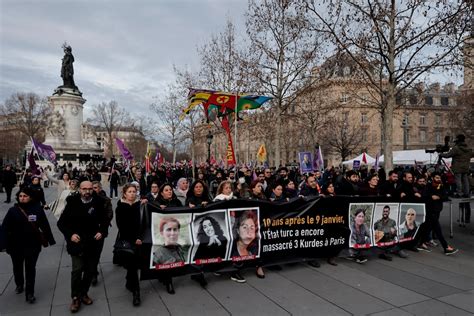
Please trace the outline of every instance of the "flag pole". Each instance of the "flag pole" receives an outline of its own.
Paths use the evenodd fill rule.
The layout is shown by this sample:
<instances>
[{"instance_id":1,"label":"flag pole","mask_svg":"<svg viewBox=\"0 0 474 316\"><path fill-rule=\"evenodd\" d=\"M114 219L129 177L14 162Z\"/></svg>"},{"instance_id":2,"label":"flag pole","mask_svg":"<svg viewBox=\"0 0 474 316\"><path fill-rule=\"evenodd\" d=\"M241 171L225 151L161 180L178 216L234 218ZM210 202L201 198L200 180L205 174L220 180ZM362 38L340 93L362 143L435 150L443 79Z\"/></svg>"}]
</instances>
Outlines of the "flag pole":
<instances>
[{"instance_id":1,"label":"flag pole","mask_svg":"<svg viewBox=\"0 0 474 316\"><path fill-rule=\"evenodd\" d=\"M234 126L235 130L234 137L234 150L236 158L235 164L236 163L237 165L239 154L238 156L239 151L238 138L238 134L237 119L238 115L237 111L238 101L237 103L238 97L238 92L236 92L235 104L234 115Z\"/></svg>"}]
</instances>

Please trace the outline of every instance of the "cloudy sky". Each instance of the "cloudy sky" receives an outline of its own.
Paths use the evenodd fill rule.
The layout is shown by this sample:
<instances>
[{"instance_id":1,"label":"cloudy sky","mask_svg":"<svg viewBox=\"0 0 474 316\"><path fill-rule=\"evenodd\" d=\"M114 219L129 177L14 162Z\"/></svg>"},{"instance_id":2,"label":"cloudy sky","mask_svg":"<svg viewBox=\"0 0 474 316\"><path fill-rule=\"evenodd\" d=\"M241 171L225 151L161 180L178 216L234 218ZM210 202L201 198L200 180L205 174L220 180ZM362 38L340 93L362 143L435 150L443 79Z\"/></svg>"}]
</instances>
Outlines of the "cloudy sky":
<instances>
[{"instance_id":1,"label":"cloudy sky","mask_svg":"<svg viewBox=\"0 0 474 316\"><path fill-rule=\"evenodd\" d=\"M63 52L61 46L65 40L73 48L75 81L86 100L86 114L94 104L104 101L116 100L131 112L146 112L148 106L166 85L174 80L173 65L183 68L187 66L192 70L198 70L198 59L196 48L208 40L209 36L223 31L227 16L231 18L236 25L237 32L244 32L244 16L247 5L247 0L73 0L0 0L0 102L2 103L14 92L34 92L43 96L51 95L56 87L63 84L60 74Z\"/></svg>"}]
</instances>

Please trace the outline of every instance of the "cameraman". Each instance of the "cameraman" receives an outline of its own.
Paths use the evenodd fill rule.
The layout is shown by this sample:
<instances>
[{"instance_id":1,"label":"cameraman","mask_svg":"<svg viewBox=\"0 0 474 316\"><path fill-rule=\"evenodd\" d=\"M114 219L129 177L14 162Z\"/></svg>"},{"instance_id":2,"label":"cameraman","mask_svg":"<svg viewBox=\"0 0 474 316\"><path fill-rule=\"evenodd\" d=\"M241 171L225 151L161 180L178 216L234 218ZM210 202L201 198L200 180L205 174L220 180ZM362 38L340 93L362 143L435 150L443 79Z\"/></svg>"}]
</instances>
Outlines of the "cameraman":
<instances>
[{"instance_id":1,"label":"cameraman","mask_svg":"<svg viewBox=\"0 0 474 316\"><path fill-rule=\"evenodd\" d=\"M472 151L465 142L465 137L462 133L456 136L455 144L448 153L440 153L438 157L447 158L452 158L451 170L454 174L456 182L456 193L455 197L469 197L469 192L470 190L468 177L469 171L470 160L473 155Z\"/></svg>"}]
</instances>

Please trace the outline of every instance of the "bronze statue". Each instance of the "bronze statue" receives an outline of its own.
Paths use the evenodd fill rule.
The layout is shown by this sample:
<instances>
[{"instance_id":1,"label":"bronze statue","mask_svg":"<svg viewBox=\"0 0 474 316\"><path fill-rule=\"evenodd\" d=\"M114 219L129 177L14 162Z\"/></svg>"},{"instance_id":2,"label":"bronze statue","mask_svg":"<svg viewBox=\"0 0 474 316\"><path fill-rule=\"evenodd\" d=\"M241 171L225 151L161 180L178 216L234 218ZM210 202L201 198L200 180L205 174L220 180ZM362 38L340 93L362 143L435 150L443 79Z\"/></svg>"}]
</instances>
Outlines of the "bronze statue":
<instances>
[{"instance_id":1,"label":"bronze statue","mask_svg":"<svg viewBox=\"0 0 474 316\"><path fill-rule=\"evenodd\" d=\"M64 43L62 47L63 47L65 55L64 56L62 60L61 76L63 79L63 85L62 87L68 88L77 89L77 86L75 85L73 75L74 75L74 71L73 67L74 57L72 54L72 48L66 43Z\"/></svg>"}]
</instances>

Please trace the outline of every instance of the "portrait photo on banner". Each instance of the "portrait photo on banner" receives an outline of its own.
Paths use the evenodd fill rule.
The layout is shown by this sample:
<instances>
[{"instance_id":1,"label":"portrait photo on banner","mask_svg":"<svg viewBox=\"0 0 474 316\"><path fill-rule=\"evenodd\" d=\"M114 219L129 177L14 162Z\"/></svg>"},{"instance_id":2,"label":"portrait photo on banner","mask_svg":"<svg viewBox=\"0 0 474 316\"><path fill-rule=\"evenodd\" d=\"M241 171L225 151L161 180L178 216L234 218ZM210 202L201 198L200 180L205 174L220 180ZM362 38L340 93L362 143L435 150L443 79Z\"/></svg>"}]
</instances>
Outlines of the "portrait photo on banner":
<instances>
[{"instance_id":1,"label":"portrait photo on banner","mask_svg":"<svg viewBox=\"0 0 474 316\"><path fill-rule=\"evenodd\" d=\"M258 207L254 207L250 208L237 208L228 210L228 226L231 231L230 233L232 240L230 252L228 259L235 261L251 260L260 257L260 233L259 220L260 212Z\"/></svg>"},{"instance_id":2,"label":"portrait photo on banner","mask_svg":"<svg viewBox=\"0 0 474 316\"><path fill-rule=\"evenodd\" d=\"M313 172L313 166L312 153L310 152L299 152L298 157L299 157L300 169L301 173Z\"/></svg>"},{"instance_id":3,"label":"portrait photo on banner","mask_svg":"<svg viewBox=\"0 0 474 316\"><path fill-rule=\"evenodd\" d=\"M351 234L350 235L349 246L352 248L369 248L373 245L372 230L372 216L374 208L374 203L349 203L349 217Z\"/></svg>"},{"instance_id":4,"label":"portrait photo on banner","mask_svg":"<svg viewBox=\"0 0 474 316\"><path fill-rule=\"evenodd\" d=\"M226 259L231 245L227 217L227 209L221 209L197 214L193 214L192 228L193 236L193 247L191 253L191 259L192 263L199 264L215 263Z\"/></svg>"},{"instance_id":5,"label":"portrait photo on banner","mask_svg":"<svg viewBox=\"0 0 474 316\"><path fill-rule=\"evenodd\" d=\"M425 203L400 203L399 222L398 233L398 237L400 242L409 241L414 239L418 231L420 226L425 220L426 213L425 210Z\"/></svg>"},{"instance_id":6,"label":"portrait photo on banner","mask_svg":"<svg viewBox=\"0 0 474 316\"><path fill-rule=\"evenodd\" d=\"M190 262L190 250L192 246L191 230L190 226L192 218L192 214L163 214L152 212L152 239L153 243L151 251L150 266L151 269L165 269L179 267L184 265Z\"/></svg>"},{"instance_id":7,"label":"portrait photo on banner","mask_svg":"<svg viewBox=\"0 0 474 316\"><path fill-rule=\"evenodd\" d=\"M398 242L399 211L399 203L376 203L375 206L373 218L373 227L372 225L374 240L374 244L377 246L389 246L394 244Z\"/></svg>"}]
</instances>

